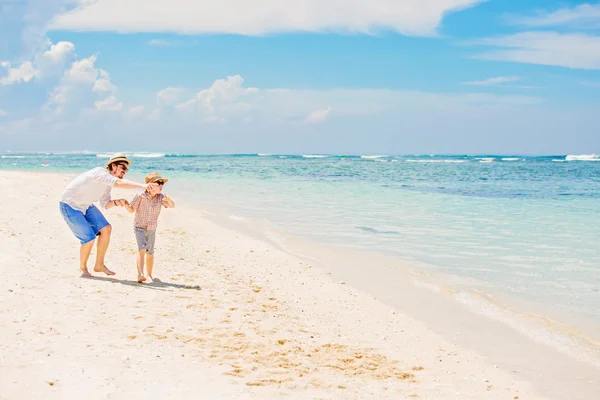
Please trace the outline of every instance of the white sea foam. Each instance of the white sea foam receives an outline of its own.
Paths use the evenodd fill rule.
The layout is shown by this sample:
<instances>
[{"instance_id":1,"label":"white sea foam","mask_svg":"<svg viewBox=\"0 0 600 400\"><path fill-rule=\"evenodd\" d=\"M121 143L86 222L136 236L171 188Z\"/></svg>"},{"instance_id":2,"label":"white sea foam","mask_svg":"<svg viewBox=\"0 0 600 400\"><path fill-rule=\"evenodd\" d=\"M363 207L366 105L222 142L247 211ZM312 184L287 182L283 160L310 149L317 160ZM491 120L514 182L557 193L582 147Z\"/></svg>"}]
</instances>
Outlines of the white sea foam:
<instances>
[{"instance_id":1,"label":"white sea foam","mask_svg":"<svg viewBox=\"0 0 600 400\"><path fill-rule=\"evenodd\" d=\"M18 159L22 158L26 158L26 156L10 156L4 155L0 157L3 158L20 158Z\"/></svg>"},{"instance_id":2,"label":"white sea foam","mask_svg":"<svg viewBox=\"0 0 600 400\"><path fill-rule=\"evenodd\" d=\"M595 154L590 154L588 155L567 155L565 159L567 161L600 161L600 156Z\"/></svg>"},{"instance_id":3,"label":"white sea foam","mask_svg":"<svg viewBox=\"0 0 600 400\"><path fill-rule=\"evenodd\" d=\"M143 158L160 158L165 157L165 154L163 153L134 153L130 156L134 157Z\"/></svg>"},{"instance_id":4,"label":"white sea foam","mask_svg":"<svg viewBox=\"0 0 600 400\"><path fill-rule=\"evenodd\" d=\"M257 155L261 157L267 156L271 156L271 154L263 153L258 153Z\"/></svg>"},{"instance_id":5,"label":"white sea foam","mask_svg":"<svg viewBox=\"0 0 600 400\"><path fill-rule=\"evenodd\" d=\"M302 155L303 158L325 158L328 156L324 155Z\"/></svg>"},{"instance_id":6,"label":"white sea foam","mask_svg":"<svg viewBox=\"0 0 600 400\"><path fill-rule=\"evenodd\" d=\"M128 157L145 158L160 158L165 157L166 153L157 153L135 152L131 153L129 152L125 152L125 153ZM97 152L96 157L101 158L109 158L115 153L98 153Z\"/></svg>"},{"instance_id":7,"label":"white sea foam","mask_svg":"<svg viewBox=\"0 0 600 400\"><path fill-rule=\"evenodd\" d=\"M484 163L494 162L495 160L495 158L491 157L485 157L483 158L475 158L481 162L486 162Z\"/></svg>"},{"instance_id":8,"label":"white sea foam","mask_svg":"<svg viewBox=\"0 0 600 400\"><path fill-rule=\"evenodd\" d=\"M539 342L550 346L565 354L577 357L579 359L597 367L600 366L600 362L598 358L598 348L594 346L590 346L590 342L587 338L583 337L576 331L572 330L568 330L562 325L555 324L551 327L548 319L531 314L516 313L506 308L496 304L474 293L460 292L455 295L457 301L467 307L470 311L502 322L524 335Z\"/></svg>"},{"instance_id":9,"label":"white sea foam","mask_svg":"<svg viewBox=\"0 0 600 400\"><path fill-rule=\"evenodd\" d=\"M386 155L361 155L360 158L363 159L378 159L386 157L389 157Z\"/></svg>"},{"instance_id":10,"label":"white sea foam","mask_svg":"<svg viewBox=\"0 0 600 400\"><path fill-rule=\"evenodd\" d=\"M560 163L565 162L565 160L559 159L554 159L551 161L556 162L562 162Z\"/></svg>"},{"instance_id":11,"label":"white sea foam","mask_svg":"<svg viewBox=\"0 0 600 400\"><path fill-rule=\"evenodd\" d=\"M250 221L246 218L239 216L235 215L231 214L233 215L229 215L228 218L234 220L239 221L248 222Z\"/></svg>"},{"instance_id":12,"label":"white sea foam","mask_svg":"<svg viewBox=\"0 0 600 400\"><path fill-rule=\"evenodd\" d=\"M407 159L406 162L425 163L465 163L469 161L467 160L459 160L451 159L435 160L415 159Z\"/></svg>"},{"instance_id":13,"label":"white sea foam","mask_svg":"<svg viewBox=\"0 0 600 400\"><path fill-rule=\"evenodd\" d=\"M520 159L521 158L511 157L507 157L500 159L503 161L519 161Z\"/></svg>"}]
</instances>

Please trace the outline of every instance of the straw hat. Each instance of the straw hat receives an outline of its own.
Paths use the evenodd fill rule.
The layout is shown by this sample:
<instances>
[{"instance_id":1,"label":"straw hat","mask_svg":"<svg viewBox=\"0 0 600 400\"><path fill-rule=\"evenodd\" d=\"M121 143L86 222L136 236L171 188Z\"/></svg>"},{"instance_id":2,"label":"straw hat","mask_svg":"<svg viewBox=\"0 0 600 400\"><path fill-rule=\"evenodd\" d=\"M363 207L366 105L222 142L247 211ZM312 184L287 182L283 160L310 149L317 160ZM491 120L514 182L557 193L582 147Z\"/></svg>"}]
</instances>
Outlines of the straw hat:
<instances>
[{"instance_id":1,"label":"straw hat","mask_svg":"<svg viewBox=\"0 0 600 400\"><path fill-rule=\"evenodd\" d=\"M132 162L126 157L125 153L121 152L117 153L114 153L107 162L106 165L107 167L112 164L116 162L124 162L129 166Z\"/></svg>"},{"instance_id":2,"label":"straw hat","mask_svg":"<svg viewBox=\"0 0 600 400\"><path fill-rule=\"evenodd\" d=\"M145 182L147 183L151 183L160 181L167 182L168 180L167 178L161 177L159 173L155 172L152 172L145 177Z\"/></svg>"}]
</instances>

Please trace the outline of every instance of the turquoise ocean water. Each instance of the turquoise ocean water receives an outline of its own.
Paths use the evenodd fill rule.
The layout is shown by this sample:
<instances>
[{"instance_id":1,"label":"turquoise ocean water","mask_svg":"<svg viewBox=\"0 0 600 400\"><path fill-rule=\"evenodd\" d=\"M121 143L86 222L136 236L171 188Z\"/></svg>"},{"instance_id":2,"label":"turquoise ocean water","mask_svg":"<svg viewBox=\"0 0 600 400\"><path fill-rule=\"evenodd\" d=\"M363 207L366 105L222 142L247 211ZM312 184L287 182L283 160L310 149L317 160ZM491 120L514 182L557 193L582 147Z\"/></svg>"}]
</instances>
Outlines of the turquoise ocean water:
<instances>
[{"instance_id":1,"label":"turquoise ocean water","mask_svg":"<svg viewBox=\"0 0 600 400\"><path fill-rule=\"evenodd\" d=\"M133 164L129 178L138 178L155 169L172 179L164 191L195 201L199 206L224 208L240 216L271 221L286 233L326 243L379 253L413 263L431 271L479 282L480 288L548 306L566 315L600 324L600 156L590 155L523 156L469 155L367 155L196 155L132 153ZM2 153L0 157L0 168L65 172L75 174L104 163L109 154L83 153L38 153L32 154Z\"/></svg>"}]
</instances>

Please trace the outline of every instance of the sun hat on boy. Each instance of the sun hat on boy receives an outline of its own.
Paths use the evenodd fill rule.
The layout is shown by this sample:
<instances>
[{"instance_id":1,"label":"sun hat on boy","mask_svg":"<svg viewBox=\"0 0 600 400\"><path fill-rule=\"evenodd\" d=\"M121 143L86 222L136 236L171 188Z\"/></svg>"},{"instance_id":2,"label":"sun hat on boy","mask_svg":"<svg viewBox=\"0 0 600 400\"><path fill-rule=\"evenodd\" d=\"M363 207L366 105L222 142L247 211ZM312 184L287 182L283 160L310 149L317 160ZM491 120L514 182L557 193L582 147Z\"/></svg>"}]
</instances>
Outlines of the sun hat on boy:
<instances>
[{"instance_id":1,"label":"sun hat on boy","mask_svg":"<svg viewBox=\"0 0 600 400\"><path fill-rule=\"evenodd\" d=\"M111 155L110 159L107 161L106 165L107 167L112 164L116 162L125 162L128 166L132 163L131 162L123 152L119 152Z\"/></svg>"},{"instance_id":2,"label":"sun hat on boy","mask_svg":"<svg viewBox=\"0 0 600 400\"><path fill-rule=\"evenodd\" d=\"M159 181L167 182L168 180L167 178L161 177L159 173L155 172L152 172L145 177L145 182L147 183L151 183Z\"/></svg>"}]
</instances>

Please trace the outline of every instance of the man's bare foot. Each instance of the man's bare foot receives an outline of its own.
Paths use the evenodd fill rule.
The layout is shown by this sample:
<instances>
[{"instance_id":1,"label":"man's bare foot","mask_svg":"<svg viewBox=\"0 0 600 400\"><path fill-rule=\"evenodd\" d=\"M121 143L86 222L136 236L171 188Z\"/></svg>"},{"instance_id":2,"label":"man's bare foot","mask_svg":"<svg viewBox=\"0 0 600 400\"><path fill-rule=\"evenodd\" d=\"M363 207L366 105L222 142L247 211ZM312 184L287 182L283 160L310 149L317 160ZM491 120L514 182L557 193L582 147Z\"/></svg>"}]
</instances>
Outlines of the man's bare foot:
<instances>
[{"instance_id":1,"label":"man's bare foot","mask_svg":"<svg viewBox=\"0 0 600 400\"><path fill-rule=\"evenodd\" d=\"M86 270L81 270L82 272L83 273L79 276L83 278L88 278L93 276L88 272L87 268Z\"/></svg>"},{"instance_id":2,"label":"man's bare foot","mask_svg":"<svg viewBox=\"0 0 600 400\"><path fill-rule=\"evenodd\" d=\"M143 283L141 282L146 281L146 277L143 275L138 275L138 279L137 282L139 283Z\"/></svg>"},{"instance_id":3,"label":"man's bare foot","mask_svg":"<svg viewBox=\"0 0 600 400\"><path fill-rule=\"evenodd\" d=\"M107 275L115 275L116 273L110 270L104 265L99 267L95 265L94 270L96 272L103 272Z\"/></svg>"}]
</instances>

